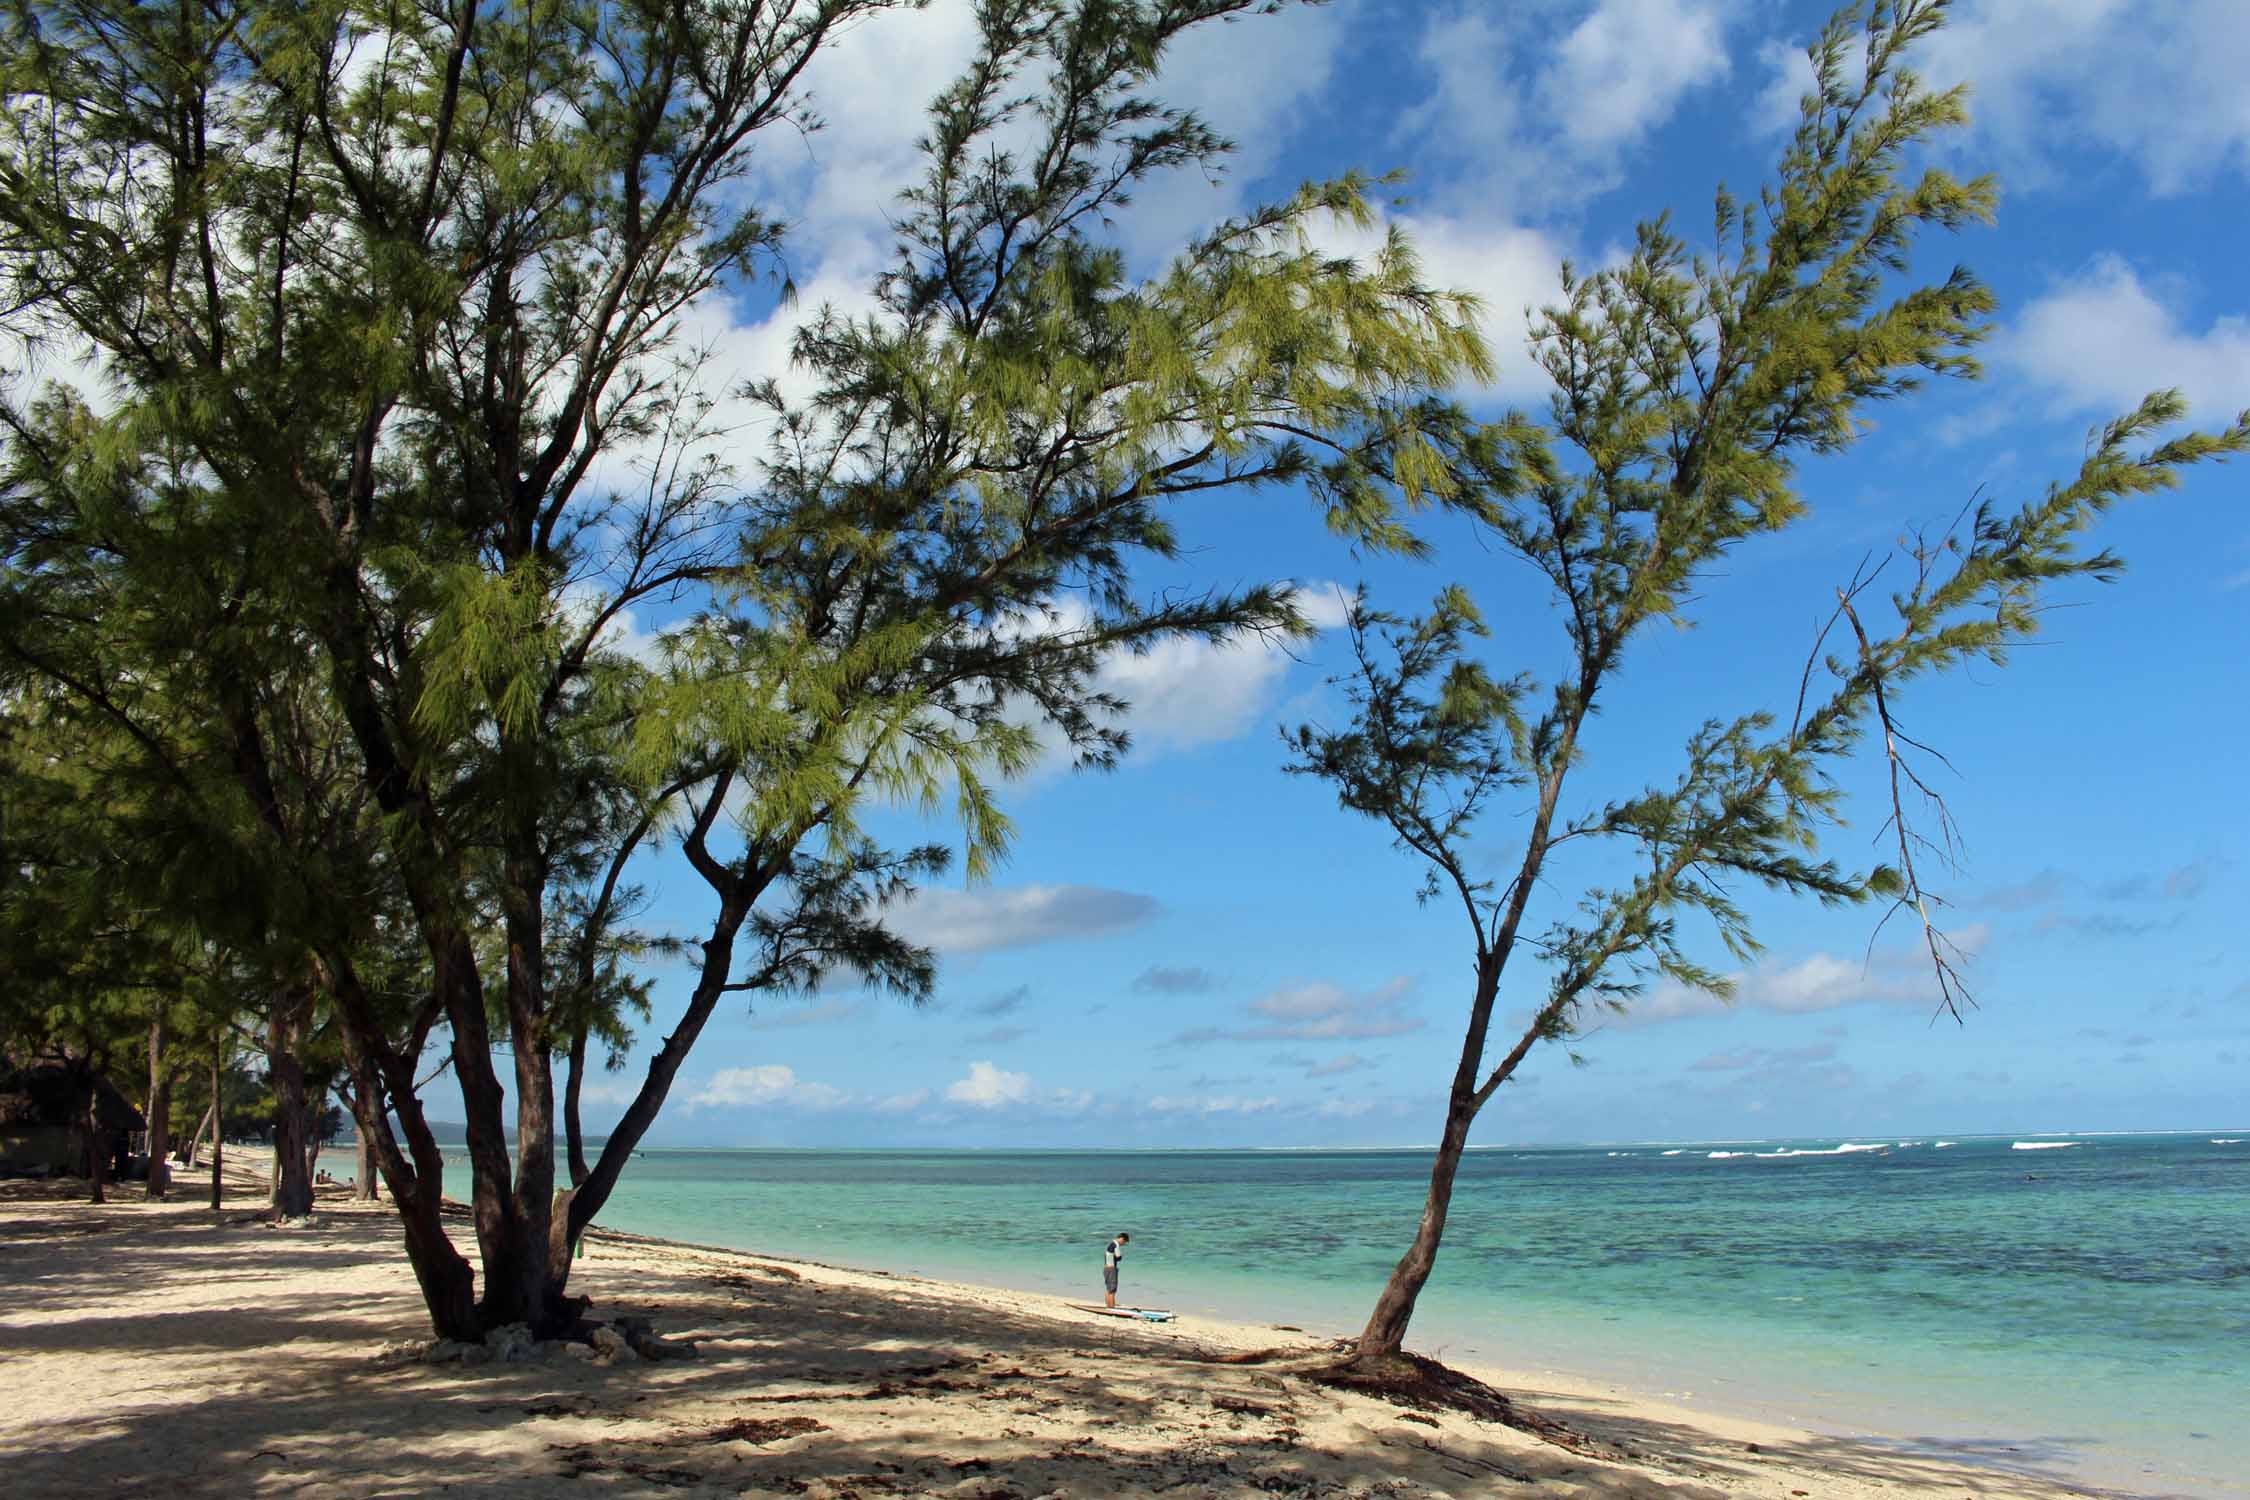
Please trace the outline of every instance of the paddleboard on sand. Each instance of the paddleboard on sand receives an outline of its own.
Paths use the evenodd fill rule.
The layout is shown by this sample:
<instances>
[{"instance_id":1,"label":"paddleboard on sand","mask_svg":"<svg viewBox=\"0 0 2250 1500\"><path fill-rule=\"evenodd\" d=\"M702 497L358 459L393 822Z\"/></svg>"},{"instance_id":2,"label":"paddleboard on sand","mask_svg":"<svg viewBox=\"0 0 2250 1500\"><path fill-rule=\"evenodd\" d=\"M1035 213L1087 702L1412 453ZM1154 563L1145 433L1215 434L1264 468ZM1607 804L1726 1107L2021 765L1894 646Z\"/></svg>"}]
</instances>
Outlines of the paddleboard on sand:
<instances>
[{"instance_id":1,"label":"paddleboard on sand","mask_svg":"<svg viewBox=\"0 0 2250 1500\"><path fill-rule=\"evenodd\" d=\"M1169 1322L1174 1320L1175 1314L1169 1310L1132 1307L1112 1308L1086 1304L1070 1304L1075 1308L1100 1315L1154 1322Z\"/></svg>"}]
</instances>

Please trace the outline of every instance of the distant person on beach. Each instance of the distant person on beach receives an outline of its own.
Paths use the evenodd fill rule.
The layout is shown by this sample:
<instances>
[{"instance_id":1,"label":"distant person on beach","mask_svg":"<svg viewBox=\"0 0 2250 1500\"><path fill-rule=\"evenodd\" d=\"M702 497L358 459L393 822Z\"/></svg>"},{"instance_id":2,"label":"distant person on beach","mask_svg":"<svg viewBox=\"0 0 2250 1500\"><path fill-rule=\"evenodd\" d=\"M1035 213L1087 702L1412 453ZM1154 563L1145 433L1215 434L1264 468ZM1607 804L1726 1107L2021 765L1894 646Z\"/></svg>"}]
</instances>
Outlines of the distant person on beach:
<instances>
[{"instance_id":1,"label":"distant person on beach","mask_svg":"<svg viewBox=\"0 0 2250 1500\"><path fill-rule=\"evenodd\" d=\"M1120 1264L1130 1237L1129 1233L1121 1232L1105 1245L1103 1276L1105 1291L1105 1307L1116 1308Z\"/></svg>"}]
</instances>

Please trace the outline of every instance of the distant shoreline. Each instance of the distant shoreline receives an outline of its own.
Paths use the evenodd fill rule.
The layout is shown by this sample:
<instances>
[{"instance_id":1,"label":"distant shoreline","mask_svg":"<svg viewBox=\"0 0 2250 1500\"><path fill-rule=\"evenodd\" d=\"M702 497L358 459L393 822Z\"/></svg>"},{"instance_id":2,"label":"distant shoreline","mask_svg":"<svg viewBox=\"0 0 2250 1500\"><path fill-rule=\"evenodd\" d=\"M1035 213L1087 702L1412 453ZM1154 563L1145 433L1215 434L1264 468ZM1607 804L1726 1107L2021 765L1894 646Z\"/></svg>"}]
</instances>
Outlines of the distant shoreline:
<instances>
[{"instance_id":1,"label":"distant shoreline","mask_svg":"<svg viewBox=\"0 0 2250 1500\"><path fill-rule=\"evenodd\" d=\"M1379 1145L1162 1145L1158 1146L872 1145L683 1144L667 1143L638 1146L634 1155L680 1152L827 1153L1089 1155L1240 1154L1417 1154L1435 1150L1435 1144ZM1826 1142L1897 1146L1902 1143L1897 1132L1690 1139L1471 1143L1468 1152L1517 1151L1521 1152L1718 1147ZM2044 1138L2092 1139L2189 1137L2213 1135L2250 1135L2250 1124L2146 1130L2038 1130L1964 1131L1928 1130L1907 1133L1907 1140L1987 1141ZM465 1126L439 1124L441 1151L465 1147ZM324 1152L356 1149L356 1137L344 1136L324 1147ZM587 1135L589 1147L606 1143L607 1136ZM506 1136L510 1151L514 1137Z\"/></svg>"}]
</instances>

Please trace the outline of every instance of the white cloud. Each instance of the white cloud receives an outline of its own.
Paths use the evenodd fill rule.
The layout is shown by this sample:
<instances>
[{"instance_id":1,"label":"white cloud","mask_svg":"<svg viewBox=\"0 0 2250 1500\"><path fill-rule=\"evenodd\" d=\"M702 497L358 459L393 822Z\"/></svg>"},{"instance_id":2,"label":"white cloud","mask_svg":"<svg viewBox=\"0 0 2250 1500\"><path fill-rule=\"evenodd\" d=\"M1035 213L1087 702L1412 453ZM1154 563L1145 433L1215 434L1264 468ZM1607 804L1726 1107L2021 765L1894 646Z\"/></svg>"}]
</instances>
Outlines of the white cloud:
<instances>
[{"instance_id":1,"label":"white cloud","mask_svg":"<svg viewBox=\"0 0 2250 1500\"><path fill-rule=\"evenodd\" d=\"M1824 1012L1852 1004L1871 1003L1934 1009L1939 1003L1938 988L1924 949L1903 947L1884 950L1865 960L1817 952L1790 963L1767 962L1731 975L1736 987L1731 1003L1670 981L1659 982L1628 1008L1615 1024L1628 1027L1741 1010L1761 1010L1785 1014ZM1974 923L1948 935L1964 960L1981 949L1991 936L1989 926Z\"/></svg>"},{"instance_id":2,"label":"white cloud","mask_svg":"<svg viewBox=\"0 0 2250 1500\"><path fill-rule=\"evenodd\" d=\"M761 258L750 268L757 277L788 278L794 297L768 306L779 281L761 280L755 290L734 284L707 292L676 317L672 355L701 361L696 387L713 403L697 453L716 452L739 472L755 469L772 422L770 410L741 398L748 383L772 379L793 405L814 394L815 376L790 361L797 330L827 307L849 317L876 309L875 282L894 256L891 226L899 193L915 183L921 166L916 142L927 128L926 104L962 70L973 54L976 30L970 7L948 2L926 9L890 12L837 30L809 64L797 90L821 125L807 132L779 123L757 137L746 179L716 200L729 210L748 206L787 222L779 263ZM644 487L653 443L618 445L596 465L594 482L630 494ZM886 107L865 107L875 97Z\"/></svg>"},{"instance_id":3,"label":"white cloud","mask_svg":"<svg viewBox=\"0 0 2250 1500\"><path fill-rule=\"evenodd\" d=\"M701 392L715 404L706 420L713 431L712 445L740 472L761 460L773 422L771 409L742 398L745 386L771 378L791 407L803 406L817 391L816 373L792 362L791 353L797 329L828 308L847 318L875 310L874 278L884 252L880 243L868 237L833 246L810 276L796 282L793 299L781 301L753 321L742 321L736 299L717 292L705 295L682 313L679 329L679 346L704 360L699 376Z\"/></svg>"},{"instance_id":4,"label":"white cloud","mask_svg":"<svg viewBox=\"0 0 2250 1500\"><path fill-rule=\"evenodd\" d=\"M772 1010L753 1014L749 1023L754 1029L767 1030L805 1027L862 1020L870 1008L864 999L843 1000L830 998L803 1004L778 1006Z\"/></svg>"},{"instance_id":5,"label":"white cloud","mask_svg":"<svg viewBox=\"0 0 2250 1500\"><path fill-rule=\"evenodd\" d=\"M875 277L891 263L897 196L919 178L922 160L917 143L928 128L926 105L961 73L974 55L978 32L970 6L945 2L925 9L885 13L839 29L809 64L798 90L821 125L808 133L774 127L762 139L742 196L790 223L781 253L796 295L745 321L732 298L714 294L697 301L681 319L682 342L709 351L704 390L719 402L711 419L741 455L756 456L752 438L766 430L769 414L735 396L746 381L772 378L794 405L813 394L813 376L789 361L797 329L828 307L849 318L875 309Z\"/></svg>"},{"instance_id":6,"label":"white cloud","mask_svg":"<svg viewBox=\"0 0 2250 1500\"><path fill-rule=\"evenodd\" d=\"M1153 270L1195 234L1247 208L1250 187L1274 168L1297 125L1331 81L1347 18L1339 7L1295 7L1274 17L1253 17L1192 28L1166 53L1154 94L1169 105L1191 109L1236 146L1216 178L1199 171L1178 171L1146 182L1119 218L1119 231L1136 268Z\"/></svg>"},{"instance_id":7,"label":"white cloud","mask_svg":"<svg viewBox=\"0 0 2250 1500\"><path fill-rule=\"evenodd\" d=\"M2226 420L2250 404L2250 320L2240 315L2217 316L2202 331L2195 330L2119 256L2103 254L2084 271L2031 302L2001 340L1993 358L2050 397L2064 411L2105 415L2127 411L2151 390L2174 385L2184 390L2202 421Z\"/></svg>"},{"instance_id":8,"label":"white cloud","mask_svg":"<svg viewBox=\"0 0 2250 1500\"><path fill-rule=\"evenodd\" d=\"M1757 1069L1773 1069L1832 1061L1839 1051L1835 1040L1824 1040L1807 1046L1781 1049L1752 1047L1710 1054L1689 1065L1689 1072L1735 1072Z\"/></svg>"},{"instance_id":9,"label":"white cloud","mask_svg":"<svg viewBox=\"0 0 2250 1500\"><path fill-rule=\"evenodd\" d=\"M581 1103L588 1104L623 1106L631 1103L637 1096L642 1085L640 1080L621 1077L591 1079L582 1083L580 1091Z\"/></svg>"},{"instance_id":10,"label":"white cloud","mask_svg":"<svg viewBox=\"0 0 2250 1500\"><path fill-rule=\"evenodd\" d=\"M894 1115L911 1113L939 1101L986 1113L1024 1108L1050 1115L1075 1115L1084 1113L1097 1102L1093 1091L1063 1087L1037 1088L1029 1074L1005 1069L990 1060L971 1061L967 1073L942 1089L942 1097L923 1087L878 1100L871 1106L876 1113Z\"/></svg>"},{"instance_id":11,"label":"white cloud","mask_svg":"<svg viewBox=\"0 0 2250 1500\"><path fill-rule=\"evenodd\" d=\"M1281 646L1254 638L1239 638L1221 643L1184 639L1163 640L1144 654L1119 653L1108 660L1098 674L1098 687L1116 694L1132 706L1121 722L1140 749L1186 749L1237 738L1265 716L1291 661Z\"/></svg>"},{"instance_id":12,"label":"white cloud","mask_svg":"<svg viewBox=\"0 0 2250 1500\"><path fill-rule=\"evenodd\" d=\"M1316 629L1324 630L1341 628L1346 622L1354 591L1335 581L1318 580L1299 583L1293 587L1292 596L1297 608Z\"/></svg>"},{"instance_id":13,"label":"white cloud","mask_svg":"<svg viewBox=\"0 0 2250 1500\"><path fill-rule=\"evenodd\" d=\"M798 140L775 133L751 179L758 194L784 211L793 226L784 247L798 284L797 298L750 325L730 327L724 314L705 323L705 331L724 334L716 365L726 376L773 376L792 400L810 394L810 377L787 364L794 331L826 305L847 316L872 311L874 277L890 265L899 192L918 181L924 165L918 142L928 129L927 104L967 68L978 46L974 10L963 0L942 0L928 9L880 16L845 30L809 66L803 88L823 126ZM1148 181L1117 216L1118 233L1138 264L1149 270L1197 231L1246 207L1246 189L1270 168L1288 140L1290 124L1329 80L1341 25L1326 9L1294 9L1282 15L1194 28L1168 51L1154 93L1165 102L1194 109L1239 146L1216 183L1201 173L1179 172ZM997 133L1000 146L1020 152L1032 143L1037 122L1024 115ZM1037 78L1017 78L1011 94L1034 90Z\"/></svg>"},{"instance_id":14,"label":"white cloud","mask_svg":"<svg viewBox=\"0 0 2250 1500\"><path fill-rule=\"evenodd\" d=\"M1782 136L1794 131L1801 117L1801 99L1814 88L1815 77L1806 42L1769 40L1760 44L1756 53L1758 63L1769 77L1752 105L1752 125L1762 134ZM1853 39L1842 62L1844 80L1851 82L1864 77L1866 53L1864 39Z\"/></svg>"},{"instance_id":15,"label":"white cloud","mask_svg":"<svg viewBox=\"0 0 2250 1500\"><path fill-rule=\"evenodd\" d=\"M596 638L597 645L605 650L618 652L650 667L662 666L664 653L661 633L644 627L631 607L616 610L604 623ZM559 607L574 629L582 630L615 595L591 581L577 581L566 586L557 600Z\"/></svg>"},{"instance_id":16,"label":"white cloud","mask_svg":"<svg viewBox=\"0 0 2250 1500\"><path fill-rule=\"evenodd\" d=\"M795 225L790 245L824 259L844 242L883 235L900 190L915 181L921 160L916 143L928 128L927 104L962 72L974 56L978 35L973 8L956 1L913 11L892 11L842 29L823 47L805 72L800 90L822 122L821 129L799 136L776 129L763 149L751 182L760 196L777 200Z\"/></svg>"},{"instance_id":17,"label":"white cloud","mask_svg":"<svg viewBox=\"0 0 2250 1500\"><path fill-rule=\"evenodd\" d=\"M1473 293L1483 304L1480 327L1498 368L1490 392L1507 401L1522 402L1543 397L1552 388L1548 375L1529 355L1530 311L1558 299L1562 246L1544 230L1495 218L1485 212L1457 215L1429 212L1382 215L1368 231L1332 224L1315 239L1328 253L1363 258L1375 253L1393 222L1408 236L1420 258L1423 280L1435 288Z\"/></svg>"},{"instance_id":18,"label":"white cloud","mask_svg":"<svg viewBox=\"0 0 2250 1500\"><path fill-rule=\"evenodd\" d=\"M1423 1021L1404 1012L1404 999L1413 986L1410 977L1398 976L1363 994L1353 994L1334 984L1322 982L1278 989L1251 1003L1248 1010L1270 1023L1251 1028L1259 1040L1314 1040L1357 1039L1395 1035L1421 1028Z\"/></svg>"},{"instance_id":19,"label":"white cloud","mask_svg":"<svg viewBox=\"0 0 2250 1500\"><path fill-rule=\"evenodd\" d=\"M1234 739L1264 726L1293 662L1291 643L1244 632L1226 640L1173 639L1160 642L1144 653L1117 652L1096 673L1096 688L1125 700L1131 707L1121 720L1139 750L1183 750ZM1317 629L1333 629L1343 625L1350 592L1335 582L1313 581L1294 586L1295 605ZM1062 609L1058 624L1067 629L1085 618L1072 600Z\"/></svg>"},{"instance_id":20,"label":"white cloud","mask_svg":"<svg viewBox=\"0 0 2250 1500\"><path fill-rule=\"evenodd\" d=\"M107 416L115 410L117 403L104 356L69 333L51 331L45 338L25 336L35 312L20 313L17 320L25 326L0 329L0 396L25 403L53 385L69 388L96 416Z\"/></svg>"},{"instance_id":21,"label":"white cloud","mask_svg":"<svg viewBox=\"0 0 2250 1500\"><path fill-rule=\"evenodd\" d=\"M1635 143L1669 118L1689 92L1727 76L1728 58L1723 35L1727 7L1712 0L1601 0L1562 41L1538 80L1543 113L1561 122L1565 135L1589 153Z\"/></svg>"},{"instance_id":22,"label":"white cloud","mask_svg":"<svg viewBox=\"0 0 2250 1500\"><path fill-rule=\"evenodd\" d=\"M830 1085L799 1079L791 1067L777 1064L721 1069L689 1101L691 1107L738 1107L776 1104L809 1109L833 1109L850 1101L851 1095Z\"/></svg>"},{"instance_id":23,"label":"white cloud","mask_svg":"<svg viewBox=\"0 0 2250 1500\"><path fill-rule=\"evenodd\" d=\"M1970 0L1932 41L1924 64L1934 83L1969 82L1979 130L2015 161L2037 160L2062 173L2061 150L2081 154L2089 143L2100 143L2131 161L2157 194L2177 193L2223 171L2250 172L2250 93L2242 83L2250 69L2250 28L2239 0Z\"/></svg>"},{"instance_id":24,"label":"white cloud","mask_svg":"<svg viewBox=\"0 0 2250 1500\"><path fill-rule=\"evenodd\" d=\"M1084 885L1035 885L967 890L923 889L892 910L889 925L914 942L952 953L988 951L1106 935L1139 925L1153 918L1161 907L1154 898L1138 893Z\"/></svg>"},{"instance_id":25,"label":"white cloud","mask_svg":"<svg viewBox=\"0 0 2250 1500\"><path fill-rule=\"evenodd\" d=\"M1158 1095L1147 1100L1147 1109L1158 1114L1192 1114L1205 1116L1227 1114L1246 1116L1267 1113L1280 1108L1283 1102L1276 1096L1201 1095Z\"/></svg>"},{"instance_id":26,"label":"white cloud","mask_svg":"<svg viewBox=\"0 0 2250 1500\"><path fill-rule=\"evenodd\" d=\"M1432 8L1417 48L1418 59L1432 80L1426 97L1406 110L1401 123L1413 144L1425 143L1506 169L1495 174L1500 191L1508 192L1524 153L1524 137L1532 128L1523 89L1506 76L1513 53L1513 35L1492 9L1461 6L1448 10Z\"/></svg>"},{"instance_id":27,"label":"white cloud","mask_svg":"<svg viewBox=\"0 0 2250 1500\"><path fill-rule=\"evenodd\" d=\"M1219 641L1182 637L1161 641L1140 654L1121 649L1108 656L1094 674L1093 688L1127 703L1127 710L1108 722L1130 734L1135 755L1185 750L1234 739L1265 727L1281 697L1296 647L1294 642L1243 631ZM1296 607L1316 630L1336 629L1344 624L1351 591L1333 580L1307 580L1289 584ZM1064 635L1086 628L1092 616L1082 600L1067 596L1053 600L1040 614L1017 617L1006 629L1015 636ZM1062 773L1072 762L1068 744L1049 730L1042 758L1031 773L1035 777Z\"/></svg>"},{"instance_id":28,"label":"white cloud","mask_svg":"<svg viewBox=\"0 0 2250 1500\"><path fill-rule=\"evenodd\" d=\"M2239 0L1964 0L1913 63L1938 88L1966 81L1972 90L1969 150L1998 155L2013 185L2075 182L2088 148L2105 149L2132 164L2155 194L2178 193L2221 173L2250 171L2250 92L2241 85L2250 68L2250 32ZM1786 128L1794 122L1796 99L1811 79L1802 42L1768 42L1757 51L1772 80L1757 101L1752 119L1767 128Z\"/></svg>"},{"instance_id":29,"label":"white cloud","mask_svg":"<svg viewBox=\"0 0 2250 1500\"><path fill-rule=\"evenodd\" d=\"M1725 77L1731 68L1724 34L1736 0L1599 0L1559 33L1539 25L1540 9L1463 6L1433 10L1417 51L1431 84L1426 100L1403 116L1409 146L1418 155L1451 155L1465 170L1449 197L1513 211L1565 208L1582 203L1617 184L1623 154L1670 120L1690 94Z\"/></svg>"},{"instance_id":30,"label":"white cloud","mask_svg":"<svg viewBox=\"0 0 2250 1500\"><path fill-rule=\"evenodd\" d=\"M946 1087L945 1096L949 1101L982 1109L995 1109L1003 1106L1027 1102L1031 1096L1031 1081L1028 1075L1001 1069L989 1061L973 1061L967 1075Z\"/></svg>"},{"instance_id":31,"label":"white cloud","mask_svg":"<svg viewBox=\"0 0 2250 1500\"><path fill-rule=\"evenodd\" d=\"M1220 1041L1324 1041L1357 1040L1399 1035L1421 1028L1426 1022L1406 1010L1405 1000L1414 983L1406 976L1398 976L1367 992L1356 994L1330 982L1320 981L1277 988L1246 1006L1249 1024L1231 1027L1207 1026L1188 1029L1171 1039L1178 1046Z\"/></svg>"}]
</instances>

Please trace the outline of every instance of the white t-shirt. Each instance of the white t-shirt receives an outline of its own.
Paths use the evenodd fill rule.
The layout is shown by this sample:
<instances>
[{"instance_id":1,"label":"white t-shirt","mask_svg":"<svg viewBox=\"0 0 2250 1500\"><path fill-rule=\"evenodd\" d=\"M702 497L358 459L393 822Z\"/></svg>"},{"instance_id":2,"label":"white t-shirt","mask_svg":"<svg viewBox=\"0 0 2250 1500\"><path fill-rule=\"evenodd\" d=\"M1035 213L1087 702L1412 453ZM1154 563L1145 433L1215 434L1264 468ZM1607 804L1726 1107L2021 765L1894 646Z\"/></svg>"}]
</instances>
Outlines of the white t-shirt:
<instances>
[{"instance_id":1,"label":"white t-shirt","mask_svg":"<svg viewBox=\"0 0 2250 1500\"><path fill-rule=\"evenodd\" d=\"M1105 1247L1104 1270L1116 1270L1125 1251L1126 1246L1120 1239L1114 1238Z\"/></svg>"}]
</instances>

